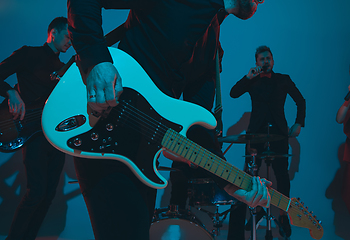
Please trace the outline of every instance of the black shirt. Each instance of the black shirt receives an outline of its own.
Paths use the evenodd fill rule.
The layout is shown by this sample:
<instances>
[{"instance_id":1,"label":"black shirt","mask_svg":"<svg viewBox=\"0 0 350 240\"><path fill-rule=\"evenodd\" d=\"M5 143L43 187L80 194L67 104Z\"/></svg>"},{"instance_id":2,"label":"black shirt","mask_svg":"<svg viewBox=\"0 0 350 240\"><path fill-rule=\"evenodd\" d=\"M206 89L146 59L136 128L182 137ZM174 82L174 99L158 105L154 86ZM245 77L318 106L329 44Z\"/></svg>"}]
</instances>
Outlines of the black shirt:
<instances>
[{"instance_id":1,"label":"black shirt","mask_svg":"<svg viewBox=\"0 0 350 240\"><path fill-rule=\"evenodd\" d=\"M233 86L230 92L230 96L233 98L237 98L247 92L248 92L251 97L252 105L252 110L248 132L257 133L261 127L266 126L266 122L275 123L279 129L280 134L287 135L288 133L288 126L285 117L284 107L287 95L288 93L290 95L296 104L297 108L297 114L295 122L304 127L306 110L306 104L305 100L293 81L291 79L289 75L271 72L271 78L256 76L255 78L249 79L245 76Z\"/></svg>"},{"instance_id":2,"label":"black shirt","mask_svg":"<svg viewBox=\"0 0 350 240\"><path fill-rule=\"evenodd\" d=\"M68 0L68 29L72 43L78 55L82 72L102 62L112 62L103 34L101 8L124 9L131 9L125 25L127 30L120 42L118 47L136 59L160 90L172 97L180 97L183 87L188 83L198 81L203 75L207 79L215 78L215 58L216 52L219 47L219 37L220 23L228 15L224 8L223 0ZM76 170L80 179L84 179L90 182L96 182L108 173L115 171L110 165L118 165L120 171L127 172L125 165L115 162L84 159L75 161Z\"/></svg>"},{"instance_id":3,"label":"black shirt","mask_svg":"<svg viewBox=\"0 0 350 240\"><path fill-rule=\"evenodd\" d=\"M102 20L101 8L131 8L126 24L127 32L118 47L136 59L160 89L171 96L178 97L179 93L174 92L174 88L179 88L189 81L194 81L204 74L208 74L208 71L215 72L215 54L218 46L219 30L220 21L228 14L223 10L223 0L177 0L163 1L145 0L141 1L129 0L69 0L68 7L69 30L73 45L78 54L84 71L100 62L112 62L104 40L101 25Z\"/></svg>"},{"instance_id":4,"label":"black shirt","mask_svg":"<svg viewBox=\"0 0 350 240\"><path fill-rule=\"evenodd\" d=\"M57 80L51 81L50 74L64 66L64 64L59 60L59 55L54 53L52 49L46 43L42 46L38 47L33 47L25 46L13 52L13 54L0 63L0 95L6 97L7 97L6 92L13 88L8 84L4 80L16 72L18 82L17 87L22 99L26 103L37 101L44 103L58 81Z\"/></svg>"}]
</instances>

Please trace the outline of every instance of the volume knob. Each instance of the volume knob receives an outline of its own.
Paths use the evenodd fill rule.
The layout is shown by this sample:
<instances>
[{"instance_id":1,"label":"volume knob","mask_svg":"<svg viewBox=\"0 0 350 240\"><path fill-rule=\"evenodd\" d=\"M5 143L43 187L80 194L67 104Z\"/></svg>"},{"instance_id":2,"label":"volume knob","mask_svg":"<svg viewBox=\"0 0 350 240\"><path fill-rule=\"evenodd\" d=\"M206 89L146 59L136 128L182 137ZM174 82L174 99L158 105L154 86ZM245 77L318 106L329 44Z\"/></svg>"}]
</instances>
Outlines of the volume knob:
<instances>
[{"instance_id":1,"label":"volume knob","mask_svg":"<svg viewBox=\"0 0 350 240\"><path fill-rule=\"evenodd\" d=\"M81 146L82 142L83 141L79 138L75 138L73 142L74 146L78 147Z\"/></svg>"},{"instance_id":2,"label":"volume knob","mask_svg":"<svg viewBox=\"0 0 350 240\"><path fill-rule=\"evenodd\" d=\"M94 141L98 140L99 136L97 133L93 132L91 135L91 139Z\"/></svg>"}]
</instances>

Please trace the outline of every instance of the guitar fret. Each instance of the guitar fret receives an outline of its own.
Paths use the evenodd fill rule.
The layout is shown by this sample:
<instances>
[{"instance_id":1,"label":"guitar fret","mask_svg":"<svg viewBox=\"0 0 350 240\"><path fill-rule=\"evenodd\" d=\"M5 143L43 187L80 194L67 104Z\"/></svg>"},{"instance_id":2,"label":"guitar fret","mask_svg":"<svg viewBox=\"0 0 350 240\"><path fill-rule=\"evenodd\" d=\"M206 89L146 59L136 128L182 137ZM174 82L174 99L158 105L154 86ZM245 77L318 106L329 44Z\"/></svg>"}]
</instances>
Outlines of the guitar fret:
<instances>
[{"instance_id":1,"label":"guitar fret","mask_svg":"<svg viewBox=\"0 0 350 240\"><path fill-rule=\"evenodd\" d=\"M238 169L235 169L237 173L236 173L234 177L235 177L233 181L230 182L235 183L236 179L238 175Z\"/></svg>"},{"instance_id":2,"label":"guitar fret","mask_svg":"<svg viewBox=\"0 0 350 240\"><path fill-rule=\"evenodd\" d=\"M176 153L176 151L174 150L176 147L178 142L179 142L178 140L180 136L181 135L176 134L172 134L172 143L169 147L170 150Z\"/></svg>"},{"instance_id":3,"label":"guitar fret","mask_svg":"<svg viewBox=\"0 0 350 240\"><path fill-rule=\"evenodd\" d=\"M282 198L282 194L279 198L278 205L279 206Z\"/></svg>"},{"instance_id":4,"label":"guitar fret","mask_svg":"<svg viewBox=\"0 0 350 240\"><path fill-rule=\"evenodd\" d=\"M204 148L171 129L167 129L169 130L166 132L162 141L162 145L170 151L205 169L222 178L247 191L251 190L252 186L251 176L245 172L231 165L230 164L214 154L208 151ZM289 207L289 199L276 191L269 189L271 197L271 204L272 204L284 210Z\"/></svg>"},{"instance_id":5,"label":"guitar fret","mask_svg":"<svg viewBox=\"0 0 350 240\"><path fill-rule=\"evenodd\" d=\"M184 156L184 150L186 149L186 145L188 141L186 138L183 138L183 142L185 142L181 145L179 151L181 148L181 153L179 153L180 156Z\"/></svg>"},{"instance_id":6,"label":"guitar fret","mask_svg":"<svg viewBox=\"0 0 350 240\"><path fill-rule=\"evenodd\" d=\"M246 176L246 175L245 173L241 182L240 187L241 187L244 180Z\"/></svg>"},{"instance_id":7,"label":"guitar fret","mask_svg":"<svg viewBox=\"0 0 350 240\"><path fill-rule=\"evenodd\" d=\"M172 142L171 139L172 131L167 131L167 132L162 141L162 145L168 149L170 149L169 143L171 146Z\"/></svg>"},{"instance_id":8,"label":"guitar fret","mask_svg":"<svg viewBox=\"0 0 350 240\"><path fill-rule=\"evenodd\" d=\"M194 144L194 149L193 150L190 158L188 159L192 162L195 162L196 157L197 159L198 154L198 150L201 150L195 145Z\"/></svg>"},{"instance_id":9,"label":"guitar fret","mask_svg":"<svg viewBox=\"0 0 350 240\"><path fill-rule=\"evenodd\" d=\"M186 159L190 160L191 157L193 153L193 150L191 145L192 145L190 142L190 146L188 146L187 154L185 154L190 156L186 156Z\"/></svg>"},{"instance_id":10,"label":"guitar fret","mask_svg":"<svg viewBox=\"0 0 350 240\"><path fill-rule=\"evenodd\" d=\"M189 160L188 154L189 155L191 155L191 146L193 143L194 142L187 140L189 139L186 139L184 144L184 148L182 152L181 156L184 157L184 158ZM184 138L185 139L182 135L181 138Z\"/></svg>"},{"instance_id":11,"label":"guitar fret","mask_svg":"<svg viewBox=\"0 0 350 240\"><path fill-rule=\"evenodd\" d=\"M211 165L210 161L208 164L209 159L210 160L212 161L212 158L210 154L208 154L209 156L208 155L207 160L204 167L205 169L209 170L210 166L209 168L208 165L211 166Z\"/></svg>"},{"instance_id":12,"label":"guitar fret","mask_svg":"<svg viewBox=\"0 0 350 240\"><path fill-rule=\"evenodd\" d=\"M221 178L224 173L224 169L226 168L227 164L227 162L223 163L226 165L222 166L221 167L221 163L224 162L219 160L220 165L219 163L218 166L218 167L216 171L216 172ZM221 173L219 174L218 174L218 170L219 172L221 169Z\"/></svg>"},{"instance_id":13,"label":"guitar fret","mask_svg":"<svg viewBox=\"0 0 350 240\"><path fill-rule=\"evenodd\" d=\"M220 166L220 163L218 160L219 163L215 162L214 163L212 167L215 165L217 165L217 166L214 172L216 173L214 174L221 175L217 173L218 170ZM217 157L216 158L217 160ZM214 160L215 160L215 159L214 158Z\"/></svg>"},{"instance_id":14,"label":"guitar fret","mask_svg":"<svg viewBox=\"0 0 350 240\"><path fill-rule=\"evenodd\" d=\"M214 173L211 169L213 168L214 164L214 159L212 155L210 153L210 161L211 162L207 163L207 170L208 170Z\"/></svg>"},{"instance_id":15,"label":"guitar fret","mask_svg":"<svg viewBox=\"0 0 350 240\"><path fill-rule=\"evenodd\" d=\"M195 164L200 165L202 161L204 156L205 156L205 152L204 151L200 151L200 155L201 153L202 155L198 163L197 164L196 159L194 162Z\"/></svg>"},{"instance_id":16,"label":"guitar fret","mask_svg":"<svg viewBox=\"0 0 350 240\"><path fill-rule=\"evenodd\" d=\"M184 138L182 138L180 137L176 144L176 145L173 150L173 152L177 153L182 149L183 151L182 147L183 149L183 144Z\"/></svg>"},{"instance_id":17,"label":"guitar fret","mask_svg":"<svg viewBox=\"0 0 350 240\"><path fill-rule=\"evenodd\" d=\"M224 178L227 180L230 178L232 172L233 166L231 166L230 170L226 169L225 173L228 175Z\"/></svg>"}]
</instances>

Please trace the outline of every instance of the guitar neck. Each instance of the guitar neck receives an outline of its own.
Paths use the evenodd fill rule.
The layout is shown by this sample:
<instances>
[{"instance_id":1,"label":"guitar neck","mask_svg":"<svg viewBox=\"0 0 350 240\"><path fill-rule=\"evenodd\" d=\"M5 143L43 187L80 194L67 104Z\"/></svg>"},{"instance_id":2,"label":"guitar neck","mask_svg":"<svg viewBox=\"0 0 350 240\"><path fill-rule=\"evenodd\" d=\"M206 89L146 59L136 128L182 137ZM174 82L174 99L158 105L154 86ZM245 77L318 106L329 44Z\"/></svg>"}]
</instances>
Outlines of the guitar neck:
<instances>
[{"instance_id":1,"label":"guitar neck","mask_svg":"<svg viewBox=\"0 0 350 240\"><path fill-rule=\"evenodd\" d=\"M171 152L210 172L232 184L249 192L252 188L252 176L241 170L209 151L192 141L173 130L172 129L168 129L162 140L162 146ZM269 192L271 196L271 204L287 212L290 205L290 199L277 191L271 188L270 187Z\"/></svg>"}]
</instances>

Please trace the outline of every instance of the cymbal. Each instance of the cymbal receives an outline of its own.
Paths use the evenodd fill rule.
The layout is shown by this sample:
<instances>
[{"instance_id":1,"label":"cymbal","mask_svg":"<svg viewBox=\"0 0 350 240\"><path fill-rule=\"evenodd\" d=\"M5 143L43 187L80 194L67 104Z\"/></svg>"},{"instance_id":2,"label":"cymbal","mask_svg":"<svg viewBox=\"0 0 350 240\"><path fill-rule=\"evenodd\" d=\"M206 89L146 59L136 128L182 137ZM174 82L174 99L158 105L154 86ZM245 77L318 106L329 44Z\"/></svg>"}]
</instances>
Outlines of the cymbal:
<instances>
[{"instance_id":1,"label":"cymbal","mask_svg":"<svg viewBox=\"0 0 350 240\"><path fill-rule=\"evenodd\" d=\"M290 154L275 154L277 153L270 151L266 151L268 152L264 152L260 155L256 155L257 158L266 159L270 159L279 158L290 157L294 155ZM251 155L246 155L242 156L247 158L250 157L254 157Z\"/></svg>"},{"instance_id":2,"label":"cymbal","mask_svg":"<svg viewBox=\"0 0 350 240\"><path fill-rule=\"evenodd\" d=\"M281 158L294 156L291 154L273 154L271 155L260 155L259 157L262 159L267 159L271 158L269 159L276 158Z\"/></svg>"},{"instance_id":3,"label":"cymbal","mask_svg":"<svg viewBox=\"0 0 350 240\"><path fill-rule=\"evenodd\" d=\"M284 139L285 137L281 135L273 134L261 134L247 133L249 134L233 135L218 138L219 143L220 142L233 143L260 143L276 141Z\"/></svg>"}]
</instances>

